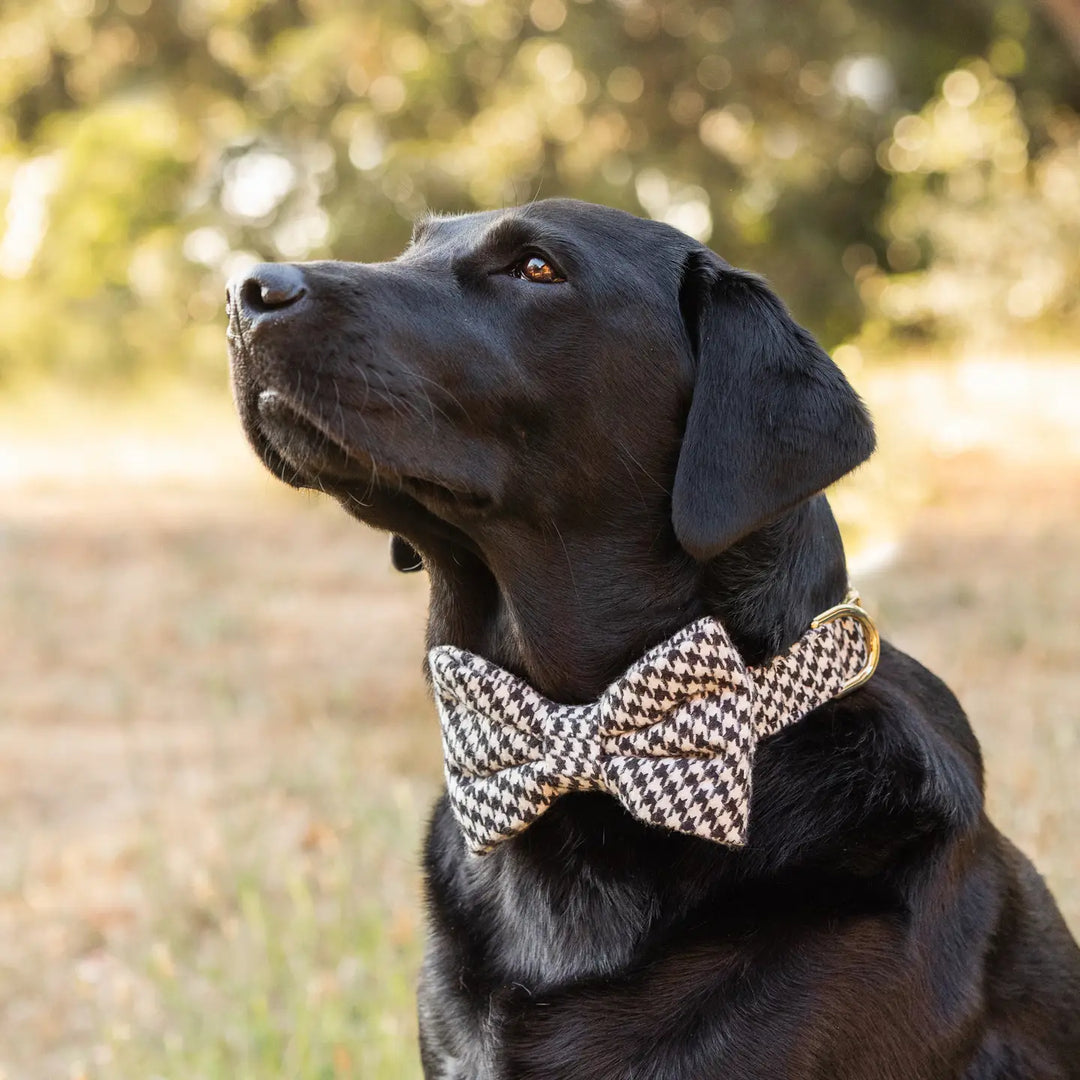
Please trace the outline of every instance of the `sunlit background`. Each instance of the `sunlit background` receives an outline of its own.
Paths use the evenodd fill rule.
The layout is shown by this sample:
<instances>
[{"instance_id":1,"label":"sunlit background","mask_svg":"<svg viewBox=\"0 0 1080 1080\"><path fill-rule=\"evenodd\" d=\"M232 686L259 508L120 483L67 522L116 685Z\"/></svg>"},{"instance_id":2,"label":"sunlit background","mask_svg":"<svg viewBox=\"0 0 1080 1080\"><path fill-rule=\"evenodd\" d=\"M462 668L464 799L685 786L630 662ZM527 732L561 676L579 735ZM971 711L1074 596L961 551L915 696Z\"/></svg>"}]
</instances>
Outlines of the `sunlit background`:
<instances>
[{"instance_id":1,"label":"sunlit background","mask_svg":"<svg viewBox=\"0 0 1080 1080\"><path fill-rule=\"evenodd\" d=\"M1068 0L818 0L339 0L5 0L0 15L0 803L0 1079L417 1077L412 989L422 934L416 863L423 818L439 783L438 731L420 679L424 581L391 574L384 543L321 501L277 487L244 446L228 400L222 303L225 279L258 259L392 258L419 212L497 207L559 194L594 200L667 221L767 277L872 404L883 438L878 460L834 493L859 586L888 636L948 679L967 707L986 751L993 816L1041 866L1074 928L1080 927L1080 632L1080 364L1080 9Z\"/></svg>"}]
</instances>

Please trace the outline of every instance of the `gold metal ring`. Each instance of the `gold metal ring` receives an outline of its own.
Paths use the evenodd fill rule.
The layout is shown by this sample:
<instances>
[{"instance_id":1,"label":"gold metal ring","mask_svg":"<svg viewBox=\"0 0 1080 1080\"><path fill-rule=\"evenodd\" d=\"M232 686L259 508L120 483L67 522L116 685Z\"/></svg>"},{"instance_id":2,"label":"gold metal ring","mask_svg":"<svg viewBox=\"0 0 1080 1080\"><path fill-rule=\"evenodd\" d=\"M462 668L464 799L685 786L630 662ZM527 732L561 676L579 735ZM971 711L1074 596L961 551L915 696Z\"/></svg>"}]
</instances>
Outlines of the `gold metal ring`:
<instances>
[{"instance_id":1,"label":"gold metal ring","mask_svg":"<svg viewBox=\"0 0 1080 1080\"><path fill-rule=\"evenodd\" d=\"M836 697L845 696L866 683L874 673L880 658L880 638L875 624L867 612L861 607L858 593L850 588L843 602L817 615L811 623L811 629L816 629L824 624L845 617L852 617L862 625L867 653L867 659L860 671L841 688Z\"/></svg>"}]
</instances>

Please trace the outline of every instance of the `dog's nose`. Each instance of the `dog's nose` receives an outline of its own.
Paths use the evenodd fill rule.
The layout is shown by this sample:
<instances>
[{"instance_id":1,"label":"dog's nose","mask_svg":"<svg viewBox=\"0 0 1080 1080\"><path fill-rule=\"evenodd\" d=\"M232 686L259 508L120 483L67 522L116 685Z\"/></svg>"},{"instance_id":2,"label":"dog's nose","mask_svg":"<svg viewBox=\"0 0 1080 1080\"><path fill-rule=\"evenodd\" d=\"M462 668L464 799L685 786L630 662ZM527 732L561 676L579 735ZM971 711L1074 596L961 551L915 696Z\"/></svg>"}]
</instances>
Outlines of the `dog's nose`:
<instances>
[{"instance_id":1,"label":"dog's nose","mask_svg":"<svg viewBox=\"0 0 1080 1080\"><path fill-rule=\"evenodd\" d=\"M303 271L295 265L286 263L278 264L267 263L254 265L246 273L231 280L226 287L227 303L252 323L264 316L294 306L306 295L307 289Z\"/></svg>"}]
</instances>

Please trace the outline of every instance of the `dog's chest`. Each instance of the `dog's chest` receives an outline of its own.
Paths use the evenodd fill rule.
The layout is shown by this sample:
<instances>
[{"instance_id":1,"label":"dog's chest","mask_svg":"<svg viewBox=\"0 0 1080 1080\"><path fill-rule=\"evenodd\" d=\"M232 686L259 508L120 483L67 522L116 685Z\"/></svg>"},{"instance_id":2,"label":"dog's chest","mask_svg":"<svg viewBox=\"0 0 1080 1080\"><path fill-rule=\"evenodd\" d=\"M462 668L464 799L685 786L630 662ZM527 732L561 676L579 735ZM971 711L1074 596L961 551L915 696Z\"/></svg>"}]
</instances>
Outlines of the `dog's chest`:
<instances>
[{"instance_id":1,"label":"dog's chest","mask_svg":"<svg viewBox=\"0 0 1080 1080\"><path fill-rule=\"evenodd\" d=\"M645 891L622 883L578 879L559 888L526 878L498 891L490 929L488 960L498 978L506 984L519 986L528 993L614 973L631 962L655 915L655 899Z\"/></svg>"},{"instance_id":2,"label":"dog's chest","mask_svg":"<svg viewBox=\"0 0 1080 1080\"><path fill-rule=\"evenodd\" d=\"M536 1009L546 1011L548 1003L571 987L612 975L631 966L654 920L656 901L646 890L581 873L580 867L558 882L548 875L534 876L517 866L512 871L486 860L475 868L472 896L484 899L470 912L467 951L475 964L460 966L460 954L446 938L433 937L421 978L420 995L421 1029L429 1075L444 1080L508 1080L506 1058L513 1055L522 1016Z\"/></svg>"}]
</instances>

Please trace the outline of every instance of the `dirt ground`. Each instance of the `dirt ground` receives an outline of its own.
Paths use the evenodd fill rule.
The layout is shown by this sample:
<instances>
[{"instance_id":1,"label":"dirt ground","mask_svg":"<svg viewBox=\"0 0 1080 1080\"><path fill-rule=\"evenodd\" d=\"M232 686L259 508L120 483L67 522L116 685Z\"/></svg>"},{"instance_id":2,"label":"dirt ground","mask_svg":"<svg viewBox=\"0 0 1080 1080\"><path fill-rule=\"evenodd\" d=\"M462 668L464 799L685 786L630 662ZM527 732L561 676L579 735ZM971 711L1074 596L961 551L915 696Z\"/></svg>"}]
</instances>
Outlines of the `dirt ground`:
<instances>
[{"instance_id":1,"label":"dirt ground","mask_svg":"<svg viewBox=\"0 0 1080 1080\"><path fill-rule=\"evenodd\" d=\"M208 1008L226 1010L248 984L250 924L271 917L291 928L297 909L338 904L313 922L311 953L335 952L336 931L356 950L354 969L325 960L304 969L304 996L324 1018L329 998L367 995L368 1011L330 1039L326 1071L314 1072L315 1050L288 1043L296 1068L234 1075L414 1076L410 990L418 933L415 857L424 808L436 788L439 766L436 722L419 677L425 582L391 572L384 542L317 498L287 491L264 478L238 437L226 405L185 405L75 423L66 405L11 412L0 418L0 976L0 1080L125 1076L230 1076L227 1052L201 1046ZM1043 871L1075 931L1080 931L1080 562L1080 452L1076 444L1077 378L1051 368L1009 375L989 403L977 377L890 371L866 374L866 391L894 448L835 499L855 548L854 575L884 634L946 679L964 703L985 749L991 815ZM272 977L269 1016L300 961L287 956ZM364 1067L356 1046L380 1038L393 1050ZM343 897L367 896L361 922L343 922ZM262 894L291 897L278 911L258 916ZM387 997L388 966L401 986Z\"/></svg>"}]
</instances>

